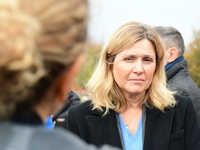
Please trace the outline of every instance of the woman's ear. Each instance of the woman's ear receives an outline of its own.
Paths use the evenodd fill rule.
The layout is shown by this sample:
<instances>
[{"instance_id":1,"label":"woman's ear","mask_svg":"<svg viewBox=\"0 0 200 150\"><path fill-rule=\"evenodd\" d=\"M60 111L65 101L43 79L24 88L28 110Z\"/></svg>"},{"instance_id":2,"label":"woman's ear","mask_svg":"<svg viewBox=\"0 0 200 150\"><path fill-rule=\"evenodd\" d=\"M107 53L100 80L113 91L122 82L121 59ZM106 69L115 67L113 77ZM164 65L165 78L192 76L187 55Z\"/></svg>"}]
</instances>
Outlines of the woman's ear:
<instances>
[{"instance_id":1,"label":"woman's ear","mask_svg":"<svg viewBox=\"0 0 200 150\"><path fill-rule=\"evenodd\" d=\"M85 57L85 55L83 54L81 54L72 65L69 69L65 70L63 74L59 77L55 86L56 86L55 89L56 89L55 91L58 99L62 102L67 99L66 98L68 93L68 92L70 89L72 85L74 79L78 74L81 68L83 63L84 63Z\"/></svg>"},{"instance_id":2,"label":"woman's ear","mask_svg":"<svg viewBox=\"0 0 200 150\"><path fill-rule=\"evenodd\" d=\"M170 63L175 61L178 57L178 49L175 47L169 47L171 48L167 49L167 63Z\"/></svg>"}]
</instances>

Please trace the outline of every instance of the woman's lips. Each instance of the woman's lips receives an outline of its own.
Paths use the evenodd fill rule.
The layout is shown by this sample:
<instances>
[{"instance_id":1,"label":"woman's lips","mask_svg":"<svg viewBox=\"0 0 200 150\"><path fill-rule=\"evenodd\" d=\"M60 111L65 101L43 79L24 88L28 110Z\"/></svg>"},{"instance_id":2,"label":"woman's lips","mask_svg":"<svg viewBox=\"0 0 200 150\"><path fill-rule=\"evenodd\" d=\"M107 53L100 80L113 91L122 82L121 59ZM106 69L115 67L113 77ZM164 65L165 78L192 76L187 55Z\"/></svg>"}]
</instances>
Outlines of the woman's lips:
<instances>
[{"instance_id":1,"label":"woman's lips","mask_svg":"<svg viewBox=\"0 0 200 150\"><path fill-rule=\"evenodd\" d=\"M141 83L145 81L142 79L130 79L130 81L137 83Z\"/></svg>"}]
</instances>

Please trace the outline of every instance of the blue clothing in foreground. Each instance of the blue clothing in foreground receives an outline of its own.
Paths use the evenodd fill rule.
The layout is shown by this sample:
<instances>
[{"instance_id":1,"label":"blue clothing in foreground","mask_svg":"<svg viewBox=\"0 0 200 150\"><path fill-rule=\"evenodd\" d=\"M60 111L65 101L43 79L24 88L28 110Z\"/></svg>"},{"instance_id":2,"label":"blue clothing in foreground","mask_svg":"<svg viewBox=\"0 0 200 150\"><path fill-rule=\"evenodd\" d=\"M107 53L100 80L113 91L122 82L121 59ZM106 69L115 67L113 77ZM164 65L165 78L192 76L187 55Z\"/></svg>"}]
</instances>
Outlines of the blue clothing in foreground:
<instances>
[{"instance_id":1,"label":"blue clothing in foreground","mask_svg":"<svg viewBox=\"0 0 200 150\"><path fill-rule=\"evenodd\" d=\"M118 114L119 119L120 123L120 125L122 133L123 141L124 145L124 149L127 150L143 150L142 134L142 117L140 118L140 122L139 122L137 130L135 134L133 135L132 136L130 132L127 128L124 123L120 114Z\"/></svg>"},{"instance_id":2,"label":"blue clothing in foreground","mask_svg":"<svg viewBox=\"0 0 200 150\"><path fill-rule=\"evenodd\" d=\"M48 129L53 129L54 127L52 120L52 117L51 116L47 118L45 123L45 127Z\"/></svg>"}]
</instances>

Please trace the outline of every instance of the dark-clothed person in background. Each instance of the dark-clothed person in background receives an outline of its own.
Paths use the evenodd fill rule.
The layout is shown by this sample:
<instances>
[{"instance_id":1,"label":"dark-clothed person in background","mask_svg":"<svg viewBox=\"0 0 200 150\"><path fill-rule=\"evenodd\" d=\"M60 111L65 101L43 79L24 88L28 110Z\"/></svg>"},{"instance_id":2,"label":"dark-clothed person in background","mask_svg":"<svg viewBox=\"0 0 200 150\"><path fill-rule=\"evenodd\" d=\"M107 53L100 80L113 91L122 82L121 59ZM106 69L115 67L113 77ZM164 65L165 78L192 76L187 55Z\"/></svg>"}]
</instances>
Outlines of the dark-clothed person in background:
<instances>
[{"instance_id":1,"label":"dark-clothed person in background","mask_svg":"<svg viewBox=\"0 0 200 150\"><path fill-rule=\"evenodd\" d=\"M183 38L181 34L178 30L173 27L169 27L158 26L154 27L160 36L164 43L165 47L165 53L166 51L165 58L165 68L167 79L167 86L173 91L177 91L180 95L189 96L192 100L196 109L198 116L199 122L200 120L200 90L195 83L191 77L188 68L188 62L184 57L185 47Z\"/></svg>"},{"instance_id":2,"label":"dark-clothed person in background","mask_svg":"<svg viewBox=\"0 0 200 150\"><path fill-rule=\"evenodd\" d=\"M71 108L68 115L67 128L71 131L76 134L87 142L100 146L104 144L109 144L127 150L131 150L135 149L140 150L199 150L200 146L200 128L195 110L191 100L187 97L176 95L166 87L166 79L164 67L164 46L159 36L153 27L137 22L128 22L118 28L107 42L101 52L98 64L94 73L88 83L86 88L91 100Z\"/></svg>"},{"instance_id":3,"label":"dark-clothed person in background","mask_svg":"<svg viewBox=\"0 0 200 150\"><path fill-rule=\"evenodd\" d=\"M0 150L97 150L94 146L88 145L76 136L69 132L60 129L46 130L43 124L48 116L54 113L61 105L65 99L74 78L79 71L84 60L84 46L86 36L87 16L87 4L85 0L0 0L0 119ZM106 145L102 149L107 150L113 149Z\"/></svg>"},{"instance_id":4,"label":"dark-clothed person in background","mask_svg":"<svg viewBox=\"0 0 200 150\"><path fill-rule=\"evenodd\" d=\"M52 120L54 125L54 127L60 127L66 129L66 123L68 115L68 112L71 107L77 105L81 103L80 98L76 93L71 90L70 90L69 94L66 100L62 105L62 107L52 116Z\"/></svg>"}]
</instances>

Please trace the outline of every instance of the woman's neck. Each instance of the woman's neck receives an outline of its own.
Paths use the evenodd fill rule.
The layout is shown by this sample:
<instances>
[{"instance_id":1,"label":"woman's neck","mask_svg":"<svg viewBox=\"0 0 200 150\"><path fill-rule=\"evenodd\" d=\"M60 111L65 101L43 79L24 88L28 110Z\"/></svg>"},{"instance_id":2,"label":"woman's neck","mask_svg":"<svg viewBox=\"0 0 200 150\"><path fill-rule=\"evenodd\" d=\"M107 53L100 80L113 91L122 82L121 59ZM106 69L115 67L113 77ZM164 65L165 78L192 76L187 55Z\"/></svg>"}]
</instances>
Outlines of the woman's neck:
<instances>
[{"instance_id":1,"label":"woman's neck","mask_svg":"<svg viewBox=\"0 0 200 150\"><path fill-rule=\"evenodd\" d=\"M128 107L136 108L141 107L142 107L142 102L144 101L145 95L145 91L144 93L136 94L131 94L133 93L129 94L126 94L125 97L128 103Z\"/></svg>"}]
</instances>

